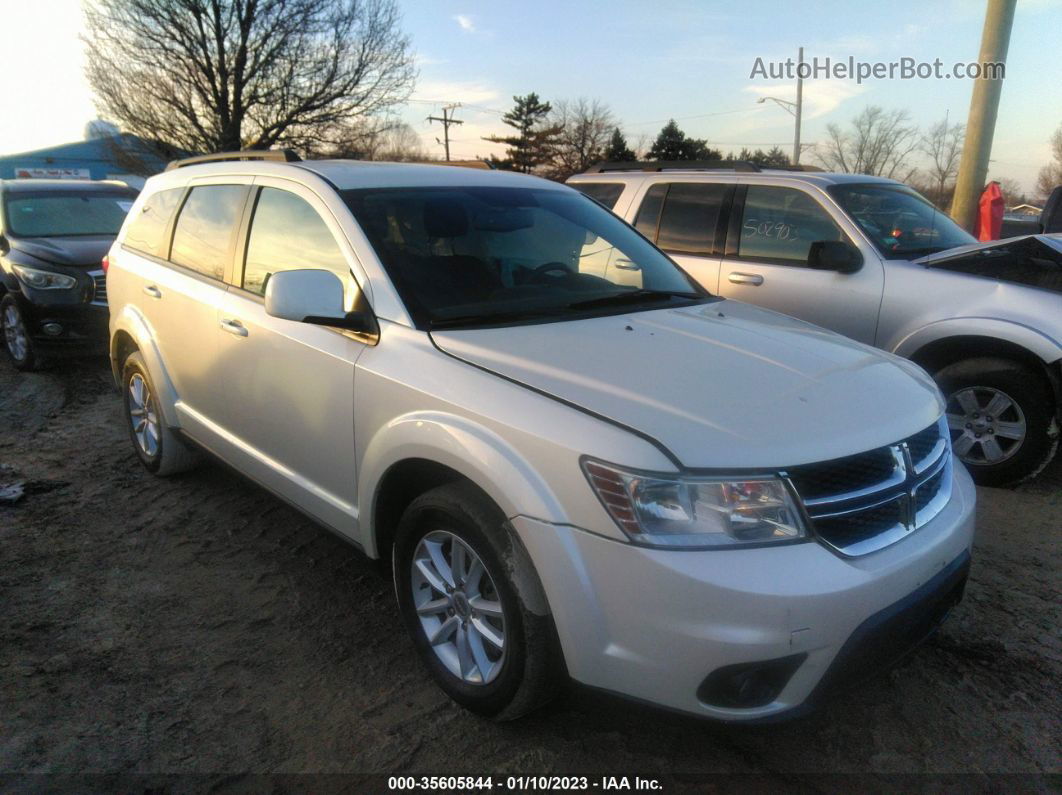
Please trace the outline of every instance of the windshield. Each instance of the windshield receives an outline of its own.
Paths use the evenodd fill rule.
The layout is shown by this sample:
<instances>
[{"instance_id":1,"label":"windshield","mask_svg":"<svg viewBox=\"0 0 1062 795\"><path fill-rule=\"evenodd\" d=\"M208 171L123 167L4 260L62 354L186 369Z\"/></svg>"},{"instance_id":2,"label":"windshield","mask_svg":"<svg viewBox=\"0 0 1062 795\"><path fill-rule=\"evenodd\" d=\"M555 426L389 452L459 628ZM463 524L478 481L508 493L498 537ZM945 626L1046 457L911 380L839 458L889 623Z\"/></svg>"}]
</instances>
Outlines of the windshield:
<instances>
[{"instance_id":1,"label":"windshield","mask_svg":"<svg viewBox=\"0 0 1062 795\"><path fill-rule=\"evenodd\" d=\"M882 254L889 259L907 259L977 242L975 238L960 227L948 216L915 191L902 185L835 185L829 188L830 193L863 230Z\"/></svg>"},{"instance_id":2,"label":"windshield","mask_svg":"<svg viewBox=\"0 0 1062 795\"><path fill-rule=\"evenodd\" d=\"M13 192L6 196L4 206L7 231L15 237L61 237L68 236L117 235L128 211L135 199L134 195L115 192L68 191Z\"/></svg>"},{"instance_id":3,"label":"windshield","mask_svg":"<svg viewBox=\"0 0 1062 795\"><path fill-rule=\"evenodd\" d=\"M710 298L685 273L633 229L592 200L569 190L512 188L450 187L344 191L345 200L375 249L418 327L436 328L535 321L683 305Z\"/></svg>"}]
</instances>

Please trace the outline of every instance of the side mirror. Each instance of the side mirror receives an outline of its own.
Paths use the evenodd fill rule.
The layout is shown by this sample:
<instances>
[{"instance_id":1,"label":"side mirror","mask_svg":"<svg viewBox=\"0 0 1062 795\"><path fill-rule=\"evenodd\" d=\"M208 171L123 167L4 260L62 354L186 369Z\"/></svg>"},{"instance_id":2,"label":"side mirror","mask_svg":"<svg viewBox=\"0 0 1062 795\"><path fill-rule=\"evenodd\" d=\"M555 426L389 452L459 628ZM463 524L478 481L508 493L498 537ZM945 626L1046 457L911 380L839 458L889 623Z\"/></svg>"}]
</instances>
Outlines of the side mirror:
<instances>
[{"instance_id":1,"label":"side mirror","mask_svg":"<svg viewBox=\"0 0 1062 795\"><path fill-rule=\"evenodd\" d=\"M364 333L374 333L377 325L369 312L344 312L344 289L341 281L334 273L322 270L304 269L272 273L267 282L265 297L266 313L274 317L319 325L326 325Z\"/></svg>"},{"instance_id":2,"label":"side mirror","mask_svg":"<svg viewBox=\"0 0 1062 795\"><path fill-rule=\"evenodd\" d=\"M862 254L855 246L846 241L816 241L811 244L808 257L808 266L815 269L836 271L847 274L856 272L861 269L863 262Z\"/></svg>"},{"instance_id":3,"label":"side mirror","mask_svg":"<svg viewBox=\"0 0 1062 795\"><path fill-rule=\"evenodd\" d=\"M1040 223L1043 233L1047 234L1058 233L1062 232L1062 186L1056 186L1050 195L1043 209L1040 219Z\"/></svg>"}]
</instances>

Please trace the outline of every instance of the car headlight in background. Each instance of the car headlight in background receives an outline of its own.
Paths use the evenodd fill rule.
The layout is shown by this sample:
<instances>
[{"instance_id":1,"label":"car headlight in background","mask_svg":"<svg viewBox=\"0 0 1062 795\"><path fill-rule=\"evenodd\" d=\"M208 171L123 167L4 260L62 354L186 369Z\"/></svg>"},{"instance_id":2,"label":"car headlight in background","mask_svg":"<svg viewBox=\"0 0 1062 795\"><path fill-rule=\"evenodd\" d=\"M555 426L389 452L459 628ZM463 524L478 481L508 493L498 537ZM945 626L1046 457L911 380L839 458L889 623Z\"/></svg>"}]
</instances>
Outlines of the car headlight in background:
<instances>
[{"instance_id":1,"label":"car headlight in background","mask_svg":"<svg viewBox=\"0 0 1062 795\"><path fill-rule=\"evenodd\" d=\"M633 543L674 548L699 548L732 547L791 541L807 537L801 515L785 483L775 476L739 477L698 477L679 475L655 475L629 471L585 458L582 465L589 482L608 512Z\"/></svg>"},{"instance_id":2,"label":"car headlight in background","mask_svg":"<svg viewBox=\"0 0 1062 795\"><path fill-rule=\"evenodd\" d=\"M13 264L11 267L20 280L29 287L37 289L69 289L77 286L77 280L71 276L21 265Z\"/></svg>"}]
</instances>

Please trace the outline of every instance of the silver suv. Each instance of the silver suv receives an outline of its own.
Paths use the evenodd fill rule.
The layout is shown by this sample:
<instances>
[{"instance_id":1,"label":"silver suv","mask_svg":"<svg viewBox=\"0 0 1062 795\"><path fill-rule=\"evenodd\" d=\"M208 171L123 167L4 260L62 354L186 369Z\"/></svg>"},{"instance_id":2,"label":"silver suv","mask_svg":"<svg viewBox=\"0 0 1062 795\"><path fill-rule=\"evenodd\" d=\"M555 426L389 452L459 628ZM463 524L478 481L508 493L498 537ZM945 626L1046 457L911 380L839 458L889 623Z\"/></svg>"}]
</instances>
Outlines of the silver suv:
<instances>
[{"instance_id":1,"label":"silver suv","mask_svg":"<svg viewBox=\"0 0 1062 795\"><path fill-rule=\"evenodd\" d=\"M109 254L111 357L134 450L148 470L163 476L188 468L203 447L391 568L401 614L431 675L453 699L484 714L511 718L546 700L564 678L701 716L750 721L794 712L901 655L931 631L961 595L970 559L975 493L967 471L953 460L939 391L920 367L784 315L712 296L629 226L571 188L520 174L443 167L345 162L289 162L258 152L177 167L149 180ZM616 253L612 277L582 269L603 251Z\"/></svg>"},{"instance_id":2,"label":"silver suv","mask_svg":"<svg viewBox=\"0 0 1062 795\"><path fill-rule=\"evenodd\" d=\"M603 164L568 181L572 186L596 198L631 223L713 293L789 314L915 361L931 373L946 395L954 448L978 483L1003 486L1037 474L1057 450L1062 406L1062 236L1040 235L980 244L916 192L896 181L866 176L805 171L765 170L741 162L721 169L719 164L617 164ZM626 267L620 262L596 257L595 273Z\"/></svg>"}]
</instances>

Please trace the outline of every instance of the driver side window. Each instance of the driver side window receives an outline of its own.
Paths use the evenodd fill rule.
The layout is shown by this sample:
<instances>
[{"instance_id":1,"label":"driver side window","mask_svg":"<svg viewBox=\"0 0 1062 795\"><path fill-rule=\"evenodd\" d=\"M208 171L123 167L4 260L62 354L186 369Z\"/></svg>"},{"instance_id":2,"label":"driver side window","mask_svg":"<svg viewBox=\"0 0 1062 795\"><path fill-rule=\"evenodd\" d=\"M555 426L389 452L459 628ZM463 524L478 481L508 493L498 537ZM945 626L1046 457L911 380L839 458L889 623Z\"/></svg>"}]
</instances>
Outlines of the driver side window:
<instances>
[{"instance_id":1,"label":"driver side window","mask_svg":"<svg viewBox=\"0 0 1062 795\"><path fill-rule=\"evenodd\" d=\"M743 209L737 255L742 259L772 262L799 266L806 265L811 244L818 241L843 241L847 238L825 209L812 196L793 188L753 185L748 187Z\"/></svg>"}]
</instances>

